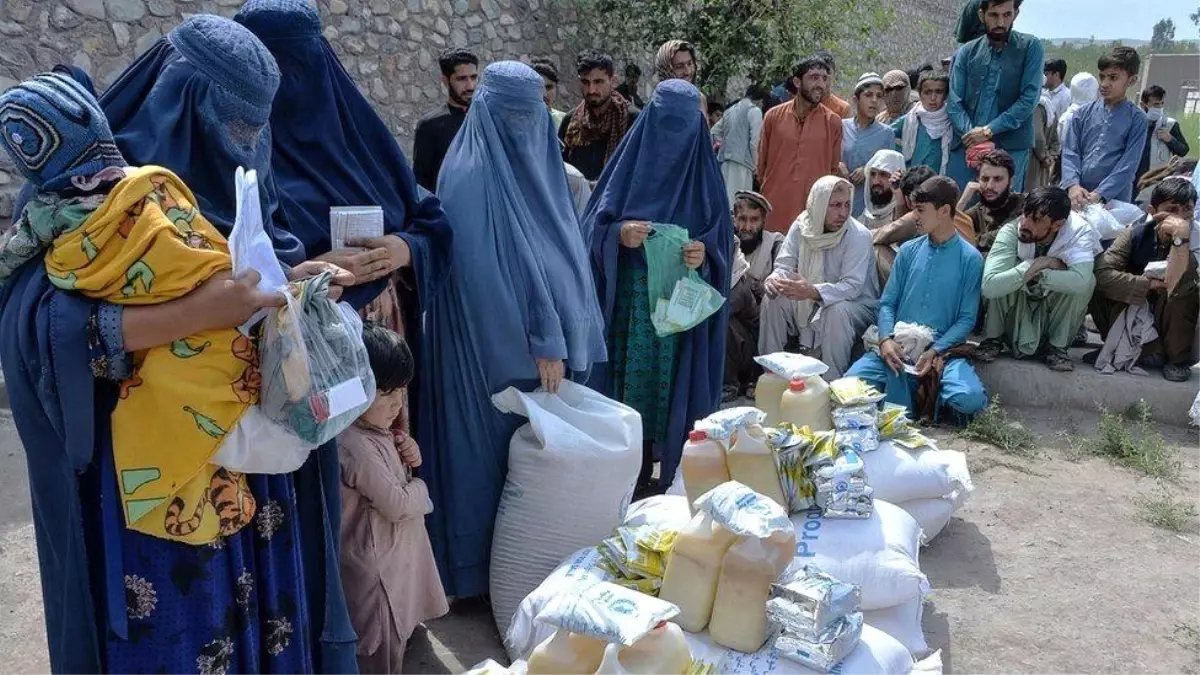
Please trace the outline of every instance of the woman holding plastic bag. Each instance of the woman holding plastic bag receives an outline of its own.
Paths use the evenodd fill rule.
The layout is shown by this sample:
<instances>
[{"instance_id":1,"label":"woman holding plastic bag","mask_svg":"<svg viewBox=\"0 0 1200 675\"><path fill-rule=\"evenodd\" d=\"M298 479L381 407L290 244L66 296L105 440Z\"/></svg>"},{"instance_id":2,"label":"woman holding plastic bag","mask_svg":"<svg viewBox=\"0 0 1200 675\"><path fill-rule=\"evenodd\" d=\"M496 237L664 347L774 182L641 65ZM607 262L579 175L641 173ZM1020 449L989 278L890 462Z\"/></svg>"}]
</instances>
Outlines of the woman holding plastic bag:
<instances>
[{"instance_id":1,"label":"woman holding plastic bag","mask_svg":"<svg viewBox=\"0 0 1200 675\"><path fill-rule=\"evenodd\" d=\"M453 267L445 288L429 302L426 315L428 338L421 365L421 406L416 428L424 462L421 468L435 506L427 524L447 595L468 597L486 594L493 525L507 469L510 437L523 420L498 413L489 397L511 386L527 391L541 385L553 393L563 378L585 379L595 363L605 360L603 325L551 118L542 98L542 78L531 68L515 61L489 64L463 125L448 152L439 180L438 195L453 226Z\"/></svg>"},{"instance_id":2,"label":"woman holding plastic bag","mask_svg":"<svg viewBox=\"0 0 1200 675\"><path fill-rule=\"evenodd\" d=\"M658 486L665 490L676 472L685 438L695 421L712 413L719 406L724 360L725 331L733 234L730 209L707 127L699 108L699 90L683 80L668 80L658 85L650 102L607 165L583 219L584 231L591 232L591 260L607 328L610 362L596 371L591 386L639 411L643 417L644 457L640 486L650 487L653 457L662 458ZM700 282L693 288L697 311L709 300L704 289L714 290L716 311L682 332L665 332L656 317L660 297L649 298L660 269L672 261L663 258L657 237L674 237L678 232L673 226L686 230L686 240L674 249L687 268L697 273Z\"/></svg>"}]
</instances>

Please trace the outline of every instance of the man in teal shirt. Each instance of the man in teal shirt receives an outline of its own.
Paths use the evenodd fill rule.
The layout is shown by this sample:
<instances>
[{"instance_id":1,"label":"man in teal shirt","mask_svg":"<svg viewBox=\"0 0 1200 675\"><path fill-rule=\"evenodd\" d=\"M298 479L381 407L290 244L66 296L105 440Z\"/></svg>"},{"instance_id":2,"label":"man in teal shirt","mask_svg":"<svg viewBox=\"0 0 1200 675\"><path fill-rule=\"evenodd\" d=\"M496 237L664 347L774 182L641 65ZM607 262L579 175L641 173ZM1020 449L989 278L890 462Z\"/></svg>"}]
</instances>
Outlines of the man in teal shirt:
<instances>
[{"instance_id":1,"label":"man in teal shirt","mask_svg":"<svg viewBox=\"0 0 1200 675\"><path fill-rule=\"evenodd\" d=\"M1022 0L979 0L979 15L987 31L984 35L964 44L954 58L948 109L951 120L966 147L990 140L1013 157L1016 168L1012 187L1016 191L1022 191L1030 152L1034 144L1033 111L1040 98L1043 81L1044 52L1040 41L1034 36L1013 31L1012 26L1018 14Z\"/></svg>"}]
</instances>

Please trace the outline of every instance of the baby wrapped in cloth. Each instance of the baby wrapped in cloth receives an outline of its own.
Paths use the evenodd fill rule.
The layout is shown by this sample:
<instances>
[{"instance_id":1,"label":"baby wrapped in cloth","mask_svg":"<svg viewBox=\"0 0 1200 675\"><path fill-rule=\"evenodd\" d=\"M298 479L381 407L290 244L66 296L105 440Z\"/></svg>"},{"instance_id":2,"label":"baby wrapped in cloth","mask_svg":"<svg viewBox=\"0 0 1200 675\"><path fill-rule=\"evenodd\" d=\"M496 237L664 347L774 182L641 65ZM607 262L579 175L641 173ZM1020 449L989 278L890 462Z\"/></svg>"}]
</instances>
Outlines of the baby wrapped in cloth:
<instances>
[{"instance_id":1,"label":"baby wrapped in cloth","mask_svg":"<svg viewBox=\"0 0 1200 675\"><path fill-rule=\"evenodd\" d=\"M181 298L217 273L233 267L225 238L197 211L195 197L176 175L160 167L126 168L95 98L70 78L55 73L40 75L0 95L0 140L38 192L0 243L0 281L44 250L47 275L56 287L117 305L154 305ZM133 354L133 374L121 384L120 397L111 418L115 465L127 528L150 535L200 545L234 533L250 522L257 508L243 475L215 465L211 461L224 439L258 398L260 379L256 344L233 328L209 331Z\"/></svg>"}]
</instances>

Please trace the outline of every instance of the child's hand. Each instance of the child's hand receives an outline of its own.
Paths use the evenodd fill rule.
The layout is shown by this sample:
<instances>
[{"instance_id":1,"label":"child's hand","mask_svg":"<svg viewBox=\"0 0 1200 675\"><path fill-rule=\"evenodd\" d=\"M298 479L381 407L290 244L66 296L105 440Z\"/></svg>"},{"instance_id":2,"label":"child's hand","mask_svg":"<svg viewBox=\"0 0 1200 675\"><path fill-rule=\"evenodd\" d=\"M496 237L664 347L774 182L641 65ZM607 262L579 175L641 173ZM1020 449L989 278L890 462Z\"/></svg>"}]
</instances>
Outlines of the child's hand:
<instances>
[{"instance_id":1,"label":"child's hand","mask_svg":"<svg viewBox=\"0 0 1200 675\"><path fill-rule=\"evenodd\" d=\"M402 437L397 437L396 441L397 449L404 464L413 469L418 468L422 463L422 459L419 446L415 440L409 434Z\"/></svg>"}]
</instances>

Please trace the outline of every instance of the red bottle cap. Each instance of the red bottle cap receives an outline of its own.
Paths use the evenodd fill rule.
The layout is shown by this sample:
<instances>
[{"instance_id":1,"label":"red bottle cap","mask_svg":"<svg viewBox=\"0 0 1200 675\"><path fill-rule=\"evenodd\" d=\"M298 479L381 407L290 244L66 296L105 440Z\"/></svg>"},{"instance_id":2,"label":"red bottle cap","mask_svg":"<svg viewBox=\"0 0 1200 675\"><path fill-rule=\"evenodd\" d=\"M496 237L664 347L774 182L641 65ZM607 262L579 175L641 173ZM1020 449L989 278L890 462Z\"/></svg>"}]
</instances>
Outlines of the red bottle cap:
<instances>
[{"instance_id":1,"label":"red bottle cap","mask_svg":"<svg viewBox=\"0 0 1200 675\"><path fill-rule=\"evenodd\" d=\"M790 391L799 393L806 390L806 384L804 380L798 379L793 379L790 384Z\"/></svg>"},{"instance_id":2,"label":"red bottle cap","mask_svg":"<svg viewBox=\"0 0 1200 675\"><path fill-rule=\"evenodd\" d=\"M694 442L698 442L703 441L707 439L707 432L700 430L694 430L689 432L689 441Z\"/></svg>"}]
</instances>

